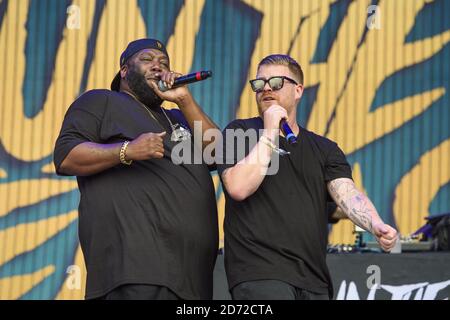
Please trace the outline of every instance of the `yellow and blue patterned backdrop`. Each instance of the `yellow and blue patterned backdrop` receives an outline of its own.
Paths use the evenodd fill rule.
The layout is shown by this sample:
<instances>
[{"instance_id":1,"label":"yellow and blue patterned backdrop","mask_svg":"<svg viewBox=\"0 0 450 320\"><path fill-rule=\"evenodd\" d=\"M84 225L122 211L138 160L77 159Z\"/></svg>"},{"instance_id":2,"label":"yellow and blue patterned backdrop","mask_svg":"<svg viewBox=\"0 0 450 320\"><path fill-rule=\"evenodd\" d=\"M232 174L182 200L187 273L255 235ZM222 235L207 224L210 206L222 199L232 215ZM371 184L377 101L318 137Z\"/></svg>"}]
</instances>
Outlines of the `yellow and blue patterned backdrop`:
<instances>
[{"instance_id":1,"label":"yellow and blue patterned backdrop","mask_svg":"<svg viewBox=\"0 0 450 320\"><path fill-rule=\"evenodd\" d=\"M355 182L371 197L384 221L395 225L405 236L424 224L424 217L450 211L450 105L449 101L450 47L450 1L443 0L116 0L0 0L0 299L78 299L83 297L85 270L77 236L77 210L79 195L74 177L56 177L52 163L52 149L67 107L82 92L95 88L107 88L118 67L118 57L129 41L147 36L157 38L167 43L173 69L183 73L210 68L214 73L212 80L190 86L195 98L221 128L236 117L256 116L257 108L247 81L255 75L258 61L269 53L287 53L297 59L305 71L306 90L299 107L298 121L307 128L337 141L346 153L353 168ZM351 243L353 239L351 223L345 220L330 230L330 243ZM223 221L223 193L215 175L220 221Z\"/></svg>"}]
</instances>

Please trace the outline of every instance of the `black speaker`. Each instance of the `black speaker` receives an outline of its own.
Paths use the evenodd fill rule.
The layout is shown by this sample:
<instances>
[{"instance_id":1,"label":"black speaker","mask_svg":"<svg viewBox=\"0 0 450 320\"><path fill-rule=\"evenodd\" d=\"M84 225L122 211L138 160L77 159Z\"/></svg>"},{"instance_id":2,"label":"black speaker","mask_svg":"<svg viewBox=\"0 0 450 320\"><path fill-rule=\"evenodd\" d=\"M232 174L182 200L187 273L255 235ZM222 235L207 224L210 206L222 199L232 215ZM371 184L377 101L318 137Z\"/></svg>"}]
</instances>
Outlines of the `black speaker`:
<instances>
[{"instance_id":1,"label":"black speaker","mask_svg":"<svg viewBox=\"0 0 450 320\"><path fill-rule=\"evenodd\" d=\"M434 242L435 249L438 251L450 251L450 213L441 216L437 219L435 221L432 233Z\"/></svg>"}]
</instances>

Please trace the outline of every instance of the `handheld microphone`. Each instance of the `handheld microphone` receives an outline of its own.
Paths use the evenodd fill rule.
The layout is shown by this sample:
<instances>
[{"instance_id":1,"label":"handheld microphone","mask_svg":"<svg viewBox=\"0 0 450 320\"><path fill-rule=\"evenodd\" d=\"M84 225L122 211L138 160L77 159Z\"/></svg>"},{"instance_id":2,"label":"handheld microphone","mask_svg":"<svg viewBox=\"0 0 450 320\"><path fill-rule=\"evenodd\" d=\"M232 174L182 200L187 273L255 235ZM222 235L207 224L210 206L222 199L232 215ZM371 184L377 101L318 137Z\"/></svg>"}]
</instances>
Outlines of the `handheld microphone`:
<instances>
[{"instance_id":1,"label":"handheld microphone","mask_svg":"<svg viewBox=\"0 0 450 320\"><path fill-rule=\"evenodd\" d=\"M173 88L187 84L196 82L204 80L212 76L212 71L201 71L182 76L174 80L174 83L172 87ZM163 92L164 92L170 89L164 84L164 83L161 79L158 83L158 85L159 89Z\"/></svg>"},{"instance_id":2,"label":"handheld microphone","mask_svg":"<svg viewBox=\"0 0 450 320\"><path fill-rule=\"evenodd\" d=\"M281 121L281 128L286 137L287 140L289 144L296 144L297 142L297 138L284 118Z\"/></svg>"}]
</instances>

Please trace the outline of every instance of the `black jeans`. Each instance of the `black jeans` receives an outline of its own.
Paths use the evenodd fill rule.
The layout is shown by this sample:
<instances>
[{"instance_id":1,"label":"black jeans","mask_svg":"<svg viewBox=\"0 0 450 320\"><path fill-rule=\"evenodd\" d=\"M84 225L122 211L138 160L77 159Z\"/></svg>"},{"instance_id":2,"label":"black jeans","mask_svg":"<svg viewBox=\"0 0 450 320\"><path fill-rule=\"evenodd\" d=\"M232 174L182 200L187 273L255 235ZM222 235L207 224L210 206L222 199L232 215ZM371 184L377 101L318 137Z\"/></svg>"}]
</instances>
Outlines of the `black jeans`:
<instances>
[{"instance_id":1,"label":"black jeans","mask_svg":"<svg viewBox=\"0 0 450 320\"><path fill-rule=\"evenodd\" d=\"M298 288L280 280L257 280L255 281L249 281L241 283L232 288L231 292L233 300L329 300L328 294L322 294L314 293L304 289Z\"/></svg>"},{"instance_id":2,"label":"black jeans","mask_svg":"<svg viewBox=\"0 0 450 320\"><path fill-rule=\"evenodd\" d=\"M105 295L98 299L105 300L182 300L175 293L168 288L163 286L140 284L127 284L117 287Z\"/></svg>"}]
</instances>

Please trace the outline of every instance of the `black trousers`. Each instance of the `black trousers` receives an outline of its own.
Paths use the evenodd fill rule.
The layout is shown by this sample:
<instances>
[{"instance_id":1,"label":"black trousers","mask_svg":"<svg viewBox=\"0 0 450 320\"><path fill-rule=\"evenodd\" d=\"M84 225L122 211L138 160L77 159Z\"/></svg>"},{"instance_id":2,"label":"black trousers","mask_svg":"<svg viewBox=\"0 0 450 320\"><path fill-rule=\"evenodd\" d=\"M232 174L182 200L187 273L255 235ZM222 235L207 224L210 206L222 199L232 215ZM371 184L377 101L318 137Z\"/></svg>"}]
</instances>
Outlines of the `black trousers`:
<instances>
[{"instance_id":1,"label":"black trousers","mask_svg":"<svg viewBox=\"0 0 450 320\"><path fill-rule=\"evenodd\" d=\"M255 281L249 281L241 283L232 288L231 292L233 300L329 300L328 294L322 294L314 293L304 289L298 288L280 280L257 280Z\"/></svg>"},{"instance_id":2,"label":"black trousers","mask_svg":"<svg viewBox=\"0 0 450 320\"><path fill-rule=\"evenodd\" d=\"M163 286L152 285L142 284L127 284L117 287L105 295L98 299L105 300L182 300L175 293L168 288Z\"/></svg>"}]
</instances>

